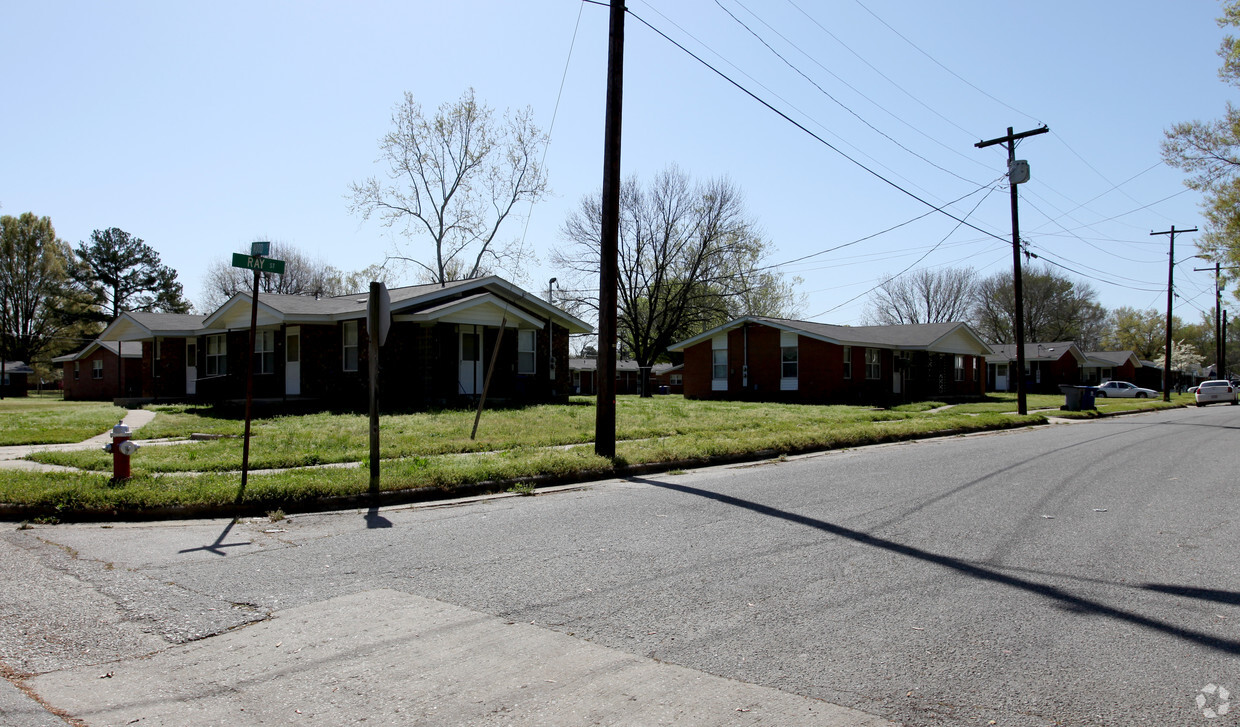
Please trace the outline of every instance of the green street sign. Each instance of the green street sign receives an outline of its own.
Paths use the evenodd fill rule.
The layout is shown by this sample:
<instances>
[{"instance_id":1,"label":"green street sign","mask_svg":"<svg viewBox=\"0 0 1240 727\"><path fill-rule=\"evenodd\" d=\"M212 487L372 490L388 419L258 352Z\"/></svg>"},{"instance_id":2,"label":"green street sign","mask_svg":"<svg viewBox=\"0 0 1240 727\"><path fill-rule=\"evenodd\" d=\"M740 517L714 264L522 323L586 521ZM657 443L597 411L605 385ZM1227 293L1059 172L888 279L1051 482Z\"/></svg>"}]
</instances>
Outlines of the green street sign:
<instances>
[{"instance_id":1,"label":"green street sign","mask_svg":"<svg viewBox=\"0 0 1240 727\"><path fill-rule=\"evenodd\" d=\"M240 253L234 253L232 259L232 266L240 268L255 270L268 273L283 274L285 270L285 261L255 256L250 256Z\"/></svg>"}]
</instances>

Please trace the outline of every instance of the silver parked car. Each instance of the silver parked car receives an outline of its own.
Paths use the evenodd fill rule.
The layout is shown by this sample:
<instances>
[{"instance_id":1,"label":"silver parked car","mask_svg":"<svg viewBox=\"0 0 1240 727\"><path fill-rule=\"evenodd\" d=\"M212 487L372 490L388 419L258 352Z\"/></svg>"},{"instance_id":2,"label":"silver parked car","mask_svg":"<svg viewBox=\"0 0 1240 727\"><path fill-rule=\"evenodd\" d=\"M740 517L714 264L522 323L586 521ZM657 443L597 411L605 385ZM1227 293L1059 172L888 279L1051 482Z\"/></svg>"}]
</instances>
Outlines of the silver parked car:
<instances>
[{"instance_id":1,"label":"silver parked car","mask_svg":"<svg viewBox=\"0 0 1240 727\"><path fill-rule=\"evenodd\" d=\"M1159 392L1149 389L1138 387L1128 382L1116 381L1109 381L1097 387L1096 396L1104 398L1108 397L1125 398L1147 398L1157 396Z\"/></svg>"},{"instance_id":2,"label":"silver parked car","mask_svg":"<svg viewBox=\"0 0 1240 727\"><path fill-rule=\"evenodd\" d=\"M1226 380L1212 380L1201 383L1195 393L1195 400L1198 407L1213 403L1225 402L1235 405L1240 402L1236 387Z\"/></svg>"}]
</instances>

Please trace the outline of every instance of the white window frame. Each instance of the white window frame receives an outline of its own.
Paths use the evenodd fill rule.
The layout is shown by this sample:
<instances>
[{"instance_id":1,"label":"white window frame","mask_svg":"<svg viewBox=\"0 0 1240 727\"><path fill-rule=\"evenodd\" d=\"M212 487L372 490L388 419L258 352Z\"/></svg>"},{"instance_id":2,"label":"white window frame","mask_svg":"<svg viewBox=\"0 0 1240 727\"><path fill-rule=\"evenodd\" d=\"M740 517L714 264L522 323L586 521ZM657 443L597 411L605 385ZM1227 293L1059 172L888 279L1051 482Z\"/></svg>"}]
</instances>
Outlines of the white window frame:
<instances>
[{"instance_id":1,"label":"white window frame","mask_svg":"<svg viewBox=\"0 0 1240 727\"><path fill-rule=\"evenodd\" d=\"M865 349L865 364L866 370L865 372L867 380L877 380L881 378L881 353L882 349L866 347Z\"/></svg>"},{"instance_id":2,"label":"white window frame","mask_svg":"<svg viewBox=\"0 0 1240 727\"><path fill-rule=\"evenodd\" d=\"M271 329L255 330L255 374L274 374L275 346L275 331Z\"/></svg>"},{"instance_id":3,"label":"white window frame","mask_svg":"<svg viewBox=\"0 0 1240 727\"><path fill-rule=\"evenodd\" d=\"M683 378L682 374L675 373L669 375L669 384L672 386L679 386L683 385Z\"/></svg>"},{"instance_id":4,"label":"white window frame","mask_svg":"<svg viewBox=\"0 0 1240 727\"><path fill-rule=\"evenodd\" d=\"M727 334L712 337L711 346L711 385L712 391L727 391L728 385ZM722 372L722 377L718 376Z\"/></svg>"},{"instance_id":5,"label":"white window frame","mask_svg":"<svg viewBox=\"0 0 1240 727\"><path fill-rule=\"evenodd\" d=\"M206 376L227 375L227 334L213 334L206 337L206 351L205 362Z\"/></svg>"},{"instance_id":6,"label":"white window frame","mask_svg":"<svg viewBox=\"0 0 1240 727\"><path fill-rule=\"evenodd\" d=\"M341 325L342 357L342 370L346 372L355 372L359 370L360 352L358 333L358 320L343 321Z\"/></svg>"},{"instance_id":7,"label":"white window frame","mask_svg":"<svg viewBox=\"0 0 1240 727\"><path fill-rule=\"evenodd\" d=\"M536 331L531 329L521 329L516 332L518 337L517 350L517 374L522 375L529 375L536 374Z\"/></svg>"},{"instance_id":8,"label":"white window frame","mask_svg":"<svg viewBox=\"0 0 1240 727\"><path fill-rule=\"evenodd\" d=\"M843 378L845 379L852 379L852 346L842 346Z\"/></svg>"},{"instance_id":9,"label":"white window frame","mask_svg":"<svg viewBox=\"0 0 1240 727\"><path fill-rule=\"evenodd\" d=\"M964 381L964 373L965 369L964 364L964 355L955 355L955 381L960 382Z\"/></svg>"},{"instance_id":10,"label":"white window frame","mask_svg":"<svg viewBox=\"0 0 1240 727\"><path fill-rule=\"evenodd\" d=\"M92 379L97 380L103 380L103 363L102 359L96 359L92 361Z\"/></svg>"},{"instance_id":11,"label":"white window frame","mask_svg":"<svg viewBox=\"0 0 1240 727\"><path fill-rule=\"evenodd\" d=\"M76 381L80 379L80 361L74 361L73 372L73 379Z\"/></svg>"},{"instance_id":12,"label":"white window frame","mask_svg":"<svg viewBox=\"0 0 1240 727\"><path fill-rule=\"evenodd\" d=\"M788 331L780 331L780 389L786 391L794 391L798 389L799 369L799 337L797 333Z\"/></svg>"}]
</instances>

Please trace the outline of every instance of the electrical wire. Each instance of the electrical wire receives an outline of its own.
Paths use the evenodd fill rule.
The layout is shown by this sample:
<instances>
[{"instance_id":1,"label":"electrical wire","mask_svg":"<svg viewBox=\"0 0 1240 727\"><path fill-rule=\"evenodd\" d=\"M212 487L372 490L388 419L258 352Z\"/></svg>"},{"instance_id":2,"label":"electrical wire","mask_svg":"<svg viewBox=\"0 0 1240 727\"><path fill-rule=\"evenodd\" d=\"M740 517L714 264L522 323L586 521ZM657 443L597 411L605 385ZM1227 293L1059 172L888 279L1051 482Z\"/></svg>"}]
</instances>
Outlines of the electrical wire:
<instances>
[{"instance_id":1,"label":"electrical wire","mask_svg":"<svg viewBox=\"0 0 1240 727\"><path fill-rule=\"evenodd\" d=\"M940 170L962 181L976 185L976 181L968 179L918 153L875 126L824 88L777 50L765 39L739 18L719 0L715 0L716 5L738 24L747 31L781 61L812 85L820 92L869 128L911 155ZM738 5L743 8L795 49L808 57L807 54L738 1ZM833 72L818 64L826 72L876 106L881 107Z\"/></svg>"},{"instance_id":2,"label":"electrical wire","mask_svg":"<svg viewBox=\"0 0 1240 727\"><path fill-rule=\"evenodd\" d=\"M716 51L652 5L643 3L671 25L766 92L806 119L810 123L869 161L875 166L883 169L893 176L901 179L910 186L919 190L928 197L933 197L932 193L870 155L821 123L795 105ZM654 30L664 38L737 87L819 140L826 142L748 90L660 31ZM638 16L630 9L626 9L627 13L653 29L651 25ZM829 144L826 145L855 163L850 157Z\"/></svg>"},{"instance_id":3,"label":"electrical wire","mask_svg":"<svg viewBox=\"0 0 1240 727\"><path fill-rule=\"evenodd\" d=\"M898 31L859 0L854 0L854 2L909 45L945 71L979 93L1006 108L1030 119L1041 125L1041 121L1030 115L1006 103L973 84L945 65L932 56Z\"/></svg>"},{"instance_id":4,"label":"electrical wire","mask_svg":"<svg viewBox=\"0 0 1240 727\"><path fill-rule=\"evenodd\" d=\"M968 225L963 218L935 245L919 258L899 273L888 278L881 283L856 296L822 312L811 316L811 319L826 315L870 293L897 278L910 270L936 250L963 225ZM966 217L971 216L989 196L994 191L992 187L976 204Z\"/></svg>"},{"instance_id":5,"label":"electrical wire","mask_svg":"<svg viewBox=\"0 0 1240 727\"><path fill-rule=\"evenodd\" d=\"M983 234L1002 240L1000 236L983 229L945 210L944 206L938 206L887 178L844 152L748 89L719 70L629 9L625 11L635 19L748 96L843 158L891 187L937 212Z\"/></svg>"}]
</instances>

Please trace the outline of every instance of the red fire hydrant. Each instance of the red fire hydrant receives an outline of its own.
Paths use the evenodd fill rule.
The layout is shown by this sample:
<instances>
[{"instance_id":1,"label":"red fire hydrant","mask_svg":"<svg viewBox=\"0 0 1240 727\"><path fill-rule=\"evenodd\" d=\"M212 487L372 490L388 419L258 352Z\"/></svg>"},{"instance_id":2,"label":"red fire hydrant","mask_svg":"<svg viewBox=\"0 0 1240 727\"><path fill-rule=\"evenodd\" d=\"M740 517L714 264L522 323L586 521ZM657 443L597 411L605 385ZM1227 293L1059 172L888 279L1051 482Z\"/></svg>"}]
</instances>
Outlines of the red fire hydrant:
<instances>
[{"instance_id":1,"label":"red fire hydrant","mask_svg":"<svg viewBox=\"0 0 1240 727\"><path fill-rule=\"evenodd\" d=\"M111 453L113 457L113 481L129 479L131 475L130 466L130 458L141 446L130 440L131 429L121 420L111 431L113 441L103 447L104 451Z\"/></svg>"}]
</instances>

